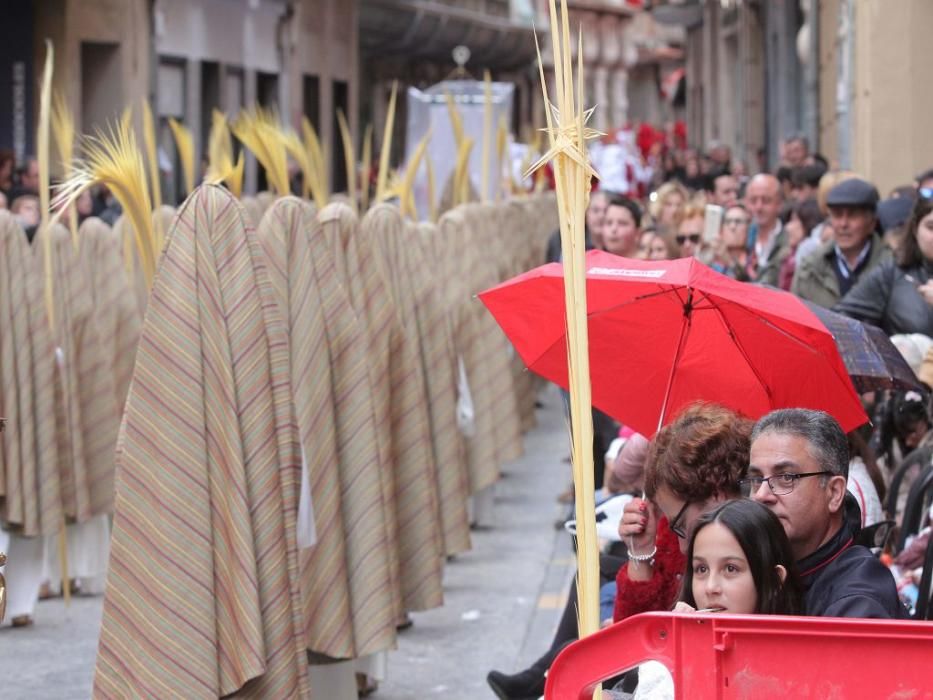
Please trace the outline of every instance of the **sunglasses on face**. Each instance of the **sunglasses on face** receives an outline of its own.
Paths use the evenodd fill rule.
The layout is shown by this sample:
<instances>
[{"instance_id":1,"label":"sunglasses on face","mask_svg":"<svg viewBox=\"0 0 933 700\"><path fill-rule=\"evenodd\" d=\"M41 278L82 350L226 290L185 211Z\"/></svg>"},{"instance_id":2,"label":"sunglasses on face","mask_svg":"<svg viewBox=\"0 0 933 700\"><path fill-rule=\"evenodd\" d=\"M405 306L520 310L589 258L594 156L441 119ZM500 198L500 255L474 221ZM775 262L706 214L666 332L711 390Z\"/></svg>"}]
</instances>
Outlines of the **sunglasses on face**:
<instances>
[{"instance_id":1,"label":"sunglasses on face","mask_svg":"<svg viewBox=\"0 0 933 700\"><path fill-rule=\"evenodd\" d=\"M677 235L675 239L678 245L682 245L688 240L693 244L698 244L701 238L701 234L691 234L687 235Z\"/></svg>"}]
</instances>

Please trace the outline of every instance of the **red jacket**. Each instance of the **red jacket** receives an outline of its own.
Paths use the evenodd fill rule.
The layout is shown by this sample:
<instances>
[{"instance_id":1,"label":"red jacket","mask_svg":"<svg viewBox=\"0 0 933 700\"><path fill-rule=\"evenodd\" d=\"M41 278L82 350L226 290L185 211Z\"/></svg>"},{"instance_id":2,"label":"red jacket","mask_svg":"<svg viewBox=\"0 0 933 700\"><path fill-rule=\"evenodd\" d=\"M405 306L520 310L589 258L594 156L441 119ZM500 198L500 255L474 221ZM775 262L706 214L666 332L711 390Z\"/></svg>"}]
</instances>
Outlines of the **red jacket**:
<instances>
[{"instance_id":1,"label":"red jacket","mask_svg":"<svg viewBox=\"0 0 933 700\"><path fill-rule=\"evenodd\" d=\"M685 555L680 551L678 537L669 529L667 518L662 518L658 524L654 570L652 578L647 581L632 581L628 576L629 561L620 568L616 578L617 586L613 618L617 622L631 615L652 611L668 611L673 607L679 596L686 563Z\"/></svg>"}]
</instances>

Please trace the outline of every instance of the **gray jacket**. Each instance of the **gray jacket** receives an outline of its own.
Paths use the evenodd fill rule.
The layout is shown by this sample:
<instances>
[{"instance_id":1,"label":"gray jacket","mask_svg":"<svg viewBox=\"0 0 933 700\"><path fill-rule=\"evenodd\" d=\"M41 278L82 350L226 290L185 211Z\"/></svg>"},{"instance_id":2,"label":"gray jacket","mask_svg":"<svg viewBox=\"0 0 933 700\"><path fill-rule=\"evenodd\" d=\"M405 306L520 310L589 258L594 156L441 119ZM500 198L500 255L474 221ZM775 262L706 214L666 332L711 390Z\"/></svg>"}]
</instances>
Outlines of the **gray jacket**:
<instances>
[{"instance_id":1,"label":"gray jacket","mask_svg":"<svg viewBox=\"0 0 933 700\"><path fill-rule=\"evenodd\" d=\"M838 279L834 269L836 263L835 242L829 241L801 261L795 272L790 292L802 298L826 308L832 308L841 298ZM855 284L881 263L891 258L890 252L878 235L872 234L872 247L867 264L858 274Z\"/></svg>"},{"instance_id":2,"label":"gray jacket","mask_svg":"<svg viewBox=\"0 0 933 700\"><path fill-rule=\"evenodd\" d=\"M906 333L919 333L933 337L933 309L916 289L933 278L933 266L919 265L908 268L900 268L892 259L872 269L835 307L835 311L880 327L887 335Z\"/></svg>"}]
</instances>

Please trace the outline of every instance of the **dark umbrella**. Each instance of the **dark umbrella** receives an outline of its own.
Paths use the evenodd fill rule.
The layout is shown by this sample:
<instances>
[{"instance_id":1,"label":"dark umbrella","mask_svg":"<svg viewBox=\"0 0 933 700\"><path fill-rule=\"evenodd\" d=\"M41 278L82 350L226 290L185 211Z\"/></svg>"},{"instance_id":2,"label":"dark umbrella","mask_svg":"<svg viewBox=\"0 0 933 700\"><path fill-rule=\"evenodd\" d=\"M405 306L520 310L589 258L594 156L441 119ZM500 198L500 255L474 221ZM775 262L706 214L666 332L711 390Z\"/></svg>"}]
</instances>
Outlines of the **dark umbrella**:
<instances>
[{"instance_id":1,"label":"dark umbrella","mask_svg":"<svg viewBox=\"0 0 933 700\"><path fill-rule=\"evenodd\" d=\"M831 311L813 303L804 302L832 334L849 375L856 390L861 393L887 389L924 390L912 369L885 333L879 328Z\"/></svg>"}]
</instances>

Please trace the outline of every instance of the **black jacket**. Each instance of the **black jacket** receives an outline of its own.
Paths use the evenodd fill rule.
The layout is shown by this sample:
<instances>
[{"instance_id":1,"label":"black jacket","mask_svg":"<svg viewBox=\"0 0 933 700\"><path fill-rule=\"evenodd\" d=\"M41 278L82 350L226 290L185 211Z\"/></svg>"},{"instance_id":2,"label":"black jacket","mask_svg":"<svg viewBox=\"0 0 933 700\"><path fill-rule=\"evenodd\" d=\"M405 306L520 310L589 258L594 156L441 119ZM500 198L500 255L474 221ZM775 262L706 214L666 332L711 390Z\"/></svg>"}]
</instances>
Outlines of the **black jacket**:
<instances>
[{"instance_id":1,"label":"black jacket","mask_svg":"<svg viewBox=\"0 0 933 700\"><path fill-rule=\"evenodd\" d=\"M924 264L903 269L890 260L872 269L832 310L880 327L888 335L907 333L919 333L933 337L933 309L916 289L933 277L933 270Z\"/></svg>"},{"instance_id":2,"label":"black jacket","mask_svg":"<svg viewBox=\"0 0 933 700\"><path fill-rule=\"evenodd\" d=\"M857 504L846 498L846 517L840 530L825 544L815 552L798 563L804 590L804 614L809 616L863 618L901 619L906 617L906 611L900 603L892 573L865 547L853 543L858 533L860 516Z\"/></svg>"},{"instance_id":3,"label":"black jacket","mask_svg":"<svg viewBox=\"0 0 933 700\"><path fill-rule=\"evenodd\" d=\"M562 247L560 230L558 229L549 239L546 251L546 263L558 262L562 262ZM588 227L585 228L585 249L589 250L594 248Z\"/></svg>"}]
</instances>

